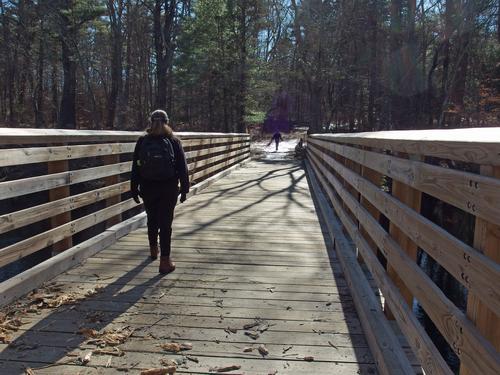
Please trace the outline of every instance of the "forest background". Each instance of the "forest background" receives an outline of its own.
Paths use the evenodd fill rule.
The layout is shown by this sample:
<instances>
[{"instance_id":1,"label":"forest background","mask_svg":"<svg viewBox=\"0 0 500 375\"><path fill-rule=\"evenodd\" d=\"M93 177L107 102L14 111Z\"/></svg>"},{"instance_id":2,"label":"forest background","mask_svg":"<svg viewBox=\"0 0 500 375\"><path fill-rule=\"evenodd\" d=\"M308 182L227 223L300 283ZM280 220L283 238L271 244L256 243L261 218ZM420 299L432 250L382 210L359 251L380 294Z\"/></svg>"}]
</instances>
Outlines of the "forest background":
<instances>
[{"instance_id":1,"label":"forest background","mask_svg":"<svg viewBox=\"0 0 500 375\"><path fill-rule=\"evenodd\" d=\"M500 126L500 0L139 0L0 0L0 125L44 128L143 129L151 109L165 108L171 116L176 130L244 132L249 124L259 124L278 102L285 106L292 125L310 126L311 132L334 131L356 131L481 126Z\"/></svg>"}]
</instances>

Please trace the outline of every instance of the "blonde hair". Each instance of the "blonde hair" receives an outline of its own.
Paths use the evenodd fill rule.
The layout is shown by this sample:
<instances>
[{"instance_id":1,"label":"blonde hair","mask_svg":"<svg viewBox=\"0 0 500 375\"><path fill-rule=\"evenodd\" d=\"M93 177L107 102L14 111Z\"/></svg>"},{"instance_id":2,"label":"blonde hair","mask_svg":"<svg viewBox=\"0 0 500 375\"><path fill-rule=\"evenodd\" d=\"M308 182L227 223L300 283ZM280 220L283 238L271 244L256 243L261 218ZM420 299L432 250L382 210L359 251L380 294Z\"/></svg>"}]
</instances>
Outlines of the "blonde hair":
<instances>
[{"instance_id":1,"label":"blonde hair","mask_svg":"<svg viewBox=\"0 0 500 375\"><path fill-rule=\"evenodd\" d=\"M169 120L168 116L166 112L162 110L156 110L151 113L150 118L151 124L147 130L146 130L148 134L156 136L166 136L172 139L173 135L173 131L168 124Z\"/></svg>"}]
</instances>

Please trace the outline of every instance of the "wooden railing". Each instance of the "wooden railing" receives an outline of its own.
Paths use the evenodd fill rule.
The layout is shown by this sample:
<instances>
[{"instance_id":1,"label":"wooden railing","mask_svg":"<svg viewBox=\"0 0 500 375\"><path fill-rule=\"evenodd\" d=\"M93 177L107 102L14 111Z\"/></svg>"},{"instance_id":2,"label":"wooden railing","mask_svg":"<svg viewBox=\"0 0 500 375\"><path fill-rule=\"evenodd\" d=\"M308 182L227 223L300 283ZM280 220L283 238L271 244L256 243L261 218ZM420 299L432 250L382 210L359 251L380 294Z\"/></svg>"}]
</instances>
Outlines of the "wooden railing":
<instances>
[{"instance_id":1,"label":"wooden railing","mask_svg":"<svg viewBox=\"0 0 500 375\"><path fill-rule=\"evenodd\" d=\"M420 131L403 131L309 136L307 140L307 163L311 168L328 204L332 206L358 252L358 262L363 262L375 280L385 300L385 314L388 319L395 319L427 374L452 374L450 369L414 314L413 303L415 298L461 361L460 374L500 374L500 128ZM473 216L475 221L474 243L470 246L451 234L442 227L420 214L423 192ZM467 289L467 312L462 312L416 263L417 248L422 249ZM359 283L355 278L352 250L342 249L337 240L336 249L352 291L358 310L365 329L375 329L369 320L373 317L373 296L364 297L356 288ZM368 340L382 373L400 373L395 370L386 371L390 365L384 364L384 344L367 334ZM387 267L379 260L381 254L387 261ZM469 172L455 165L467 165Z\"/></svg>"},{"instance_id":2,"label":"wooden railing","mask_svg":"<svg viewBox=\"0 0 500 375\"><path fill-rule=\"evenodd\" d=\"M0 184L0 201L11 199L17 200L33 198L30 194L47 194L37 198L37 204L22 204L24 209L3 211L0 215L0 235L6 236L12 231L50 219L50 228L28 238L24 238L0 249L0 267L8 264L52 245L55 254L73 246L72 238L77 233L106 221L106 227L119 223L121 215L139 206L126 194L131 189L127 173L130 172L132 155L136 140L143 132L18 129L0 128L0 169L3 173L3 180ZM191 183L195 186L210 177L248 158L249 154L249 134L191 133L178 133L186 153ZM77 218L71 217L75 210L98 202L105 202L105 207ZM72 185L89 183L82 193L72 194Z\"/></svg>"}]
</instances>

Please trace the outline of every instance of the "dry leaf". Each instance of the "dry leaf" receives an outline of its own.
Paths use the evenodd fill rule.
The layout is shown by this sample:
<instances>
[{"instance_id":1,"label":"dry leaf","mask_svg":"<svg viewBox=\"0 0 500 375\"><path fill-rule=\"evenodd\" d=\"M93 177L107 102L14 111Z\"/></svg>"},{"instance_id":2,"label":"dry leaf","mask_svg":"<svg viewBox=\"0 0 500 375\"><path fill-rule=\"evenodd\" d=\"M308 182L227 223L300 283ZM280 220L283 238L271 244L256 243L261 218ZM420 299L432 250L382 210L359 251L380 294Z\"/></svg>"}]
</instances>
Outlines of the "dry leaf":
<instances>
[{"instance_id":1,"label":"dry leaf","mask_svg":"<svg viewBox=\"0 0 500 375\"><path fill-rule=\"evenodd\" d=\"M259 345L258 349L259 353L263 356L267 356L269 353L268 349L263 345L261 345L263 344Z\"/></svg>"},{"instance_id":2,"label":"dry leaf","mask_svg":"<svg viewBox=\"0 0 500 375\"><path fill-rule=\"evenodd\" d=\"M93 354L100 355L105 355L118 356L120 357L124 355L126 353L120 349L116 347L112 349L99 349L93 350Z\"/></svg>"},{"instance_id":3,"label":"dry leaf","mask_svg":"<svg viewBox=\"0 0 500 375\"><path fill-rule=\"evenodd\" d=\"M94 329L86 328L80 328L80 329L78 332L83 335L87 338L95 338L99 336L99 332Z\"/></svg>"},{"instance_id":4,"label":"dry leaf","mask_svg":"<svg viewBox=\"0 0 500 375\"><path fill-rule=\"evenodd\" d=\"M25 369L25 375L36 375L33 369L32 369L28 367L28 368Z\"/></svg>"},{"instance_id":5,"label":"dry leaf","mask_svg":"<svg viewBox=\"0 0 500 375\"><path fill-rule=\"evenodd\" d=\"M181 351L192 350L192 344L190 343L181 343L183 344L175 343L163 343L165 344L160 344L159 346L166 351L173 352L177 353Z\"/></svg>"},{"instance_id":6,"label":"dry leaf","mask_svg":"<svg viewBox=\"0 0 500 375\"><path fill-rule=\"evenodd\" d=\"M0 333L0 343L2 343L7 344L11 342L11 340L10 336L4 333Z\"/></svg>"},{"instance_id":7,"label":"dry leaf","mask_svg":"<svg viewBox=\"0 0 500 375\"><path fill-rule=\"evenodd\" d=\"M243 350L243 352L252 352L253 350L253 348L251 347L245 347Z\"/></svg>"},{"instance_id":8,"label":"dry leaf","mask_svg":"<svg viewBox=\"0 0 500 375\"><path fill-rule=\"evenodd\" d=\"M183 343L179 345L181 346L180 347L181 351L192 350L193 347L191 343Z\"/></svg>"},{"instance_id":9,"label":"dry leaf","mask_svg":"<svg viewBox=\"0 0 500 375\"><path fill-rule=\"evenodd\" d=\"M181 351L181 349L180 344L176 343L164 343L166 344L161 344L159 345L163 350L176 353Z\"/></svg>"},{"instance_id":10,"label":"dry leaf","mask_svg":"<svg viewBox=\"0 0 500 375\"><path fill-rule=\"evenodd\" d=\"M328 341L328 344L334 348L337 349L339 348L330 341Z\"/></svg>"},{"instance_id":11,"label":"dry leaf","mask_svg":"<svg viewBox=\"0 0 500 375\"><path fill-rule=\"evenodd\" d=\"M241 366L239 365L230 365L232 366L217 367L213 367L208 370L211 372L227 372L241 369Z\"/></svg>"},{"instance_id":12,"label":"dry leaf","mask_svg":"<svg viewBox=\"0 0 500 375\"><path fill-rule=\"evenodd\" d=\"M199 363L199 359L196 357L190 356L186 356L186 359L193 362L198 363Z\"/></svg>"},{"instance_id":13,"label":"dry leaf","mask_svg":"<svg viewBox=\"0 0 500 375\"><path fill-rule=\"evenodd\" d=\"M253 340L257 340L260 336L258 333L250 332L245 332L245 336L246 335L253 339Z\"/></svg>"},{"instance_id":14,"label":"dry leaf","mask_svg":"<svg viewBox=\"0 0 500 375\"><path fill-rule=\"evenodd\" d=\"M91 338L96 338L93 340L89 340L86 344L92 344L103 347L108 346L116 346L122 344L133 334L134 330L127 327L119 329L107 330L102 333L98 333L98 332L94 330L86 331L89 329L83 329L83 332L92 335Z\"/></svg>"},{"instance_id":15,"label":"dry leaf","mask_svg":"<svg viewBox=\"0 0 500 375\"><path fill-rule=\"evenodd\" d=\"M244 330L248 330L259 325L260 323L259 321L255 321L255 322L244 325L243 328Z\"/></svg>"},{"instance_id":16,"label":"dry leaf","mask_svg":"<svg viewBox=\"0 0 500 375\"><path fill-rule=\"evenodd\" d=\"M171 366L177 367L178 363L174 360L162 358L161 360L160 358L160 363L162 366L169 367L173 367Z\"/></svg>"},{"instance_id":17,"label":"dry leaf","mask_svg":"<svg viewBox=\"0 0 500 375\"><path fill-rule=\"evenodd\" d=\"M94 288L86 291L84 295L85 297L89 297L97 294L101 292L103 288L102 286L98 286Z\"/></svg>"},{"instance_id":18,"label":"dry leaf","mask_svg":"<svg viewBox=\"0 0 500 375\"><path fill-rule=\"evenodd\" d=\"M314 357L312 356L307 356L302 359L305 361L311 362L314 361Z\"/></svg>"},{"instance_id":19,"label":"dry leaf","mask_svg":"<svg viewBox=\"0 0 500 375\"><path fill-rule=\"evenodd\" d=\"M168 367L164 368L153 368L141 371L140 375L163 375L175 373L176 369L175 367Z\"/></svg>"},{"instance_id":20,"label":"dry leaf","mask_svg":"<svg viewBox=\"0 0 500 375\"><path fill-rule=\"evenodd\" d=\"M92 352L90 352L86 354L81 360L82 365L85 365L89 363L92 355Z\"/></svg>"}]
</instances>

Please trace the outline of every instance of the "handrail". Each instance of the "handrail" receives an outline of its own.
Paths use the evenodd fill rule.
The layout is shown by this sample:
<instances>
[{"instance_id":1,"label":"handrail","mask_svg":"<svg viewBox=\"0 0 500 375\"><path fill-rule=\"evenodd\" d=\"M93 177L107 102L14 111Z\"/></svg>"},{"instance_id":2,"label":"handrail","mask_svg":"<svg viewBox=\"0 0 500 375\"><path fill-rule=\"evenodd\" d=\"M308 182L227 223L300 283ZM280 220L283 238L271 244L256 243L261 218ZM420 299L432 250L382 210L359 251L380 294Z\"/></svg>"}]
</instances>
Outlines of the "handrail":
<instances>
[{"instance_id":1,"label":"handrail","mask_svg":"<svg viewBox=\"0 0 500 375\"><path fill-rule=\"evenodd\" d=\"M449 373L439 352L418 322L412 311L413 299L417 300L461 361L461 374L496 374L500 372L500 235L500 128L416 131L394 131L363 133L310 135L307 140L307 162L331 204L358 249L361 258L376 281L385 298L386 317L396 320L400 329L404 333L427 374ZM475 217L475 236L473 246L468 245L420 213L423 192ZM415 262L418 248L423 250L460 282L468 292L467 312L463 313L439 288ZM378 259L377 253L388 261L385 269ZM388 228L381 223L382 215L390 221ZM459 167L467 162L467 171ZM444 163L436 163L438 157Z\"/></svg>"},{"instance_id":2,"label":"handrail","mask_svg":"<svg viewBox=\"0 0 500 375\"><path fill-rule=\"evenodd\" d=\"M130 172L132 154L136 140L144 132L44 129L20 129L0 128L0 168L6 176L0 184L0 204L13 200L23 199L30 194L38 194L37 203L29 204L20 209L14 204L10 210L4 207L0 216L0 235L8 236L9 232L50 219L50 228L28 238L23 238L0 249L0 267L52 245L54 254L73 246L73 235L101 223L106 223L105 228L120 222L123 214L138 213L138 206L130 197L130 185L126 174ZM195 185L224 170L248 158L250 154L249 147L250 138L248 134L206 133L182 132L175 135L181 140L186 152L191 183ZM74 217L75 210L84 207L90 209L83 217ZM105 208L91 210L89 205L105 201ZM86 187L74 194L72 186L88 182ZM46 165L46 173L35 175L42 165ZM17 177L13 177L12 171L16 171ZM46 194L45 201L41 195Z\"/></svg>"}]
</instances>

